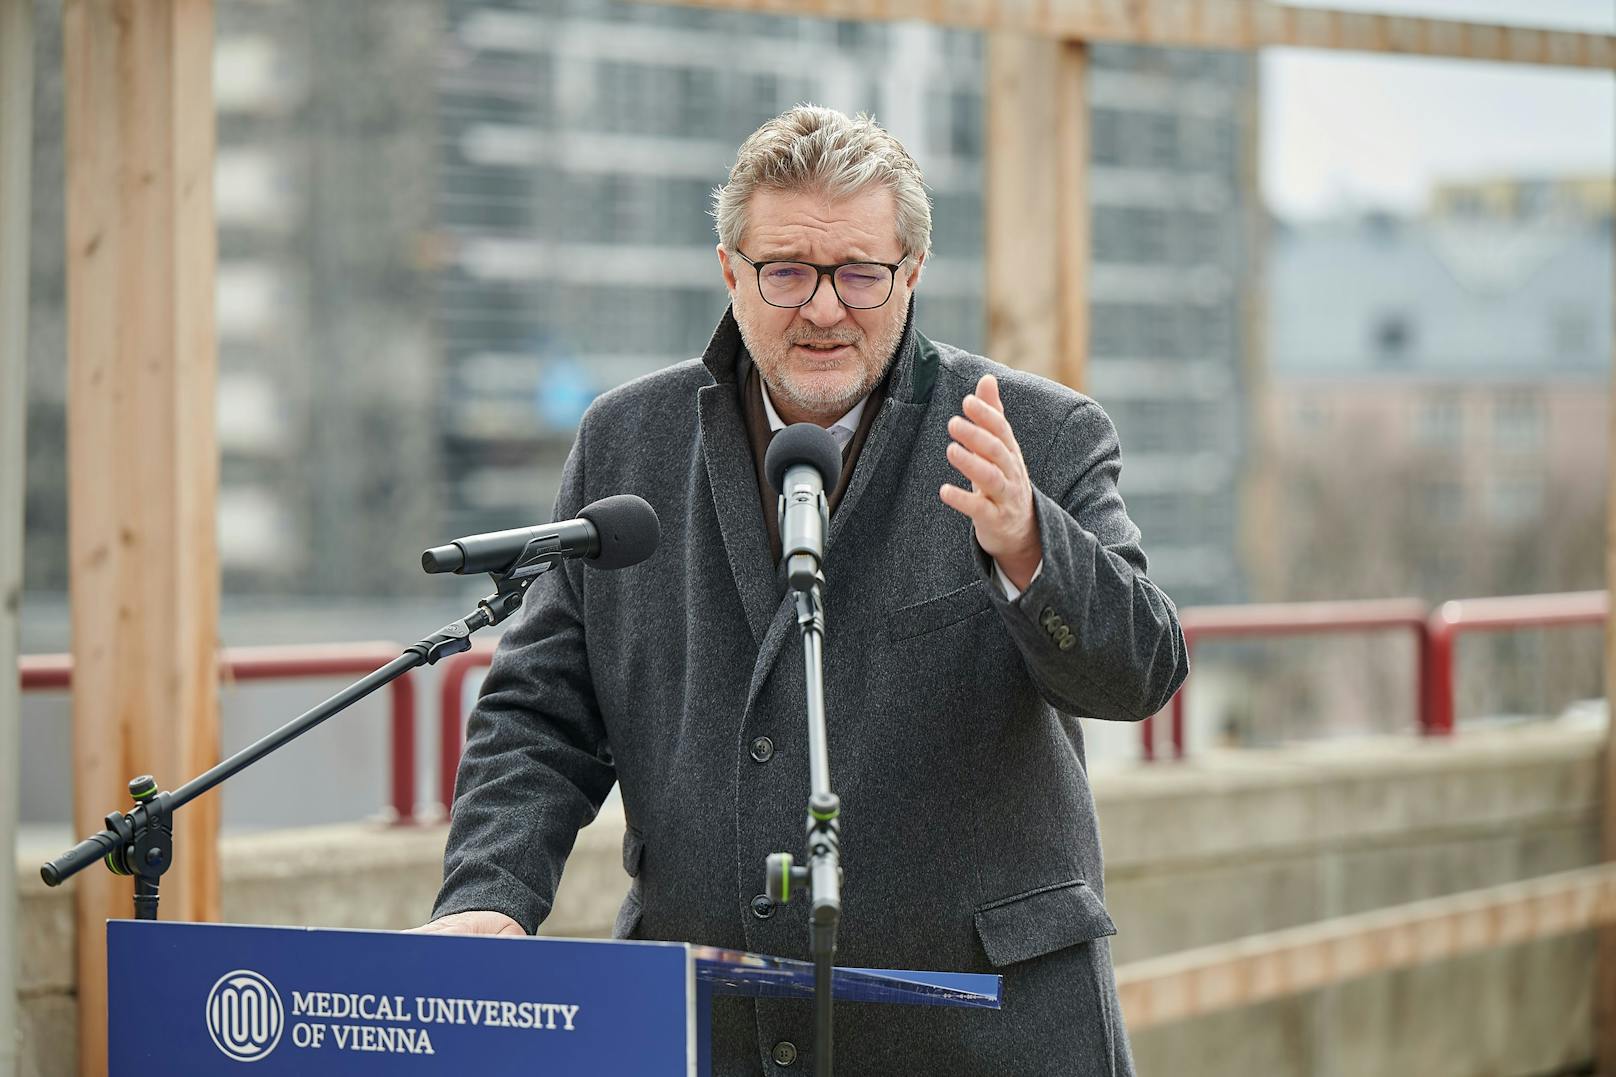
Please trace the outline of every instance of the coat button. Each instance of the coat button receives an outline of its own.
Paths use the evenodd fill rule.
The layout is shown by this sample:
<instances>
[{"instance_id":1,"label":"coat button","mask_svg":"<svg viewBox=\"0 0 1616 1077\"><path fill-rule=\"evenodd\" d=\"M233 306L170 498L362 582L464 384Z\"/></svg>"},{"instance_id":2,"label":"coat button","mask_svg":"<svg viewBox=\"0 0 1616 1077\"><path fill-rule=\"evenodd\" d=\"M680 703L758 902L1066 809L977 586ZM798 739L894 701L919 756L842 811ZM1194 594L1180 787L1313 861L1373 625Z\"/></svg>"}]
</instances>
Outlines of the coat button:
<instances>
[{"instance_id":1,"label":"coat button","mask_svg":"<svg viewBox=\"0 0 1616 1077\"><path fill-rule=\"evenodd\" d=\"M775 751L772 741L767 736L759 736L751 742L750 751L751 758L758 763L766 763L771 759Z\"/></svg>"},{"instance_id":2,"label":"coat button","mask_svg":"<svg viewBox=\"0 0 1616 1077\"><path fill-rule=\"evenodd\" d=\"M760 919L766 919L774 914L775 904L766 894L758 894L750 902L751 910L754 916Z\"/></svg>"},{"instance_id":3,"label":"coat button","mask_svg":"<svg viewBox=\"0 0 1616 1077\"><path fill-rule=\"evenodd\" d=\"M798 1056L798 1050L792 1042L783 1040L774 1045L772 1052L772 1057L775 1063L783 1068L793 1065Z\"/></svg>"}]
</instances>

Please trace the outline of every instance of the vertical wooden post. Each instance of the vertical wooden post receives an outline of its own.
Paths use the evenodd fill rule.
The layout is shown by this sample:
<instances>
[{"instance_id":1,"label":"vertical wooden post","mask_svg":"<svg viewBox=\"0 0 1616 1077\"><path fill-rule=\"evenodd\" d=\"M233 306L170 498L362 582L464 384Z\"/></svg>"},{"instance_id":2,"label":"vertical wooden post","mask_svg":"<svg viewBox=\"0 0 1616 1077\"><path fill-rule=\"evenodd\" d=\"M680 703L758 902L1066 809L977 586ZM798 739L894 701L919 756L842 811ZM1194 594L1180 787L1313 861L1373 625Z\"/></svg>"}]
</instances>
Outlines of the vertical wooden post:
<instances>
[{"instance_id":1,"label":"vertical wooden post","mask_svg":"<svg viewBox=\"0 0 1616 1077\"><path fill-rule=\"evenodd\" d=\"M16 838L19 812L18 785L12 779L19 767L19 686L16 672L19 647L25 474L26 371L34 34L31 0L0 0L0 1075L19 1072L17 992L18 980Z\"/></svg>"},{"instance_id":2,"label":"vertical wooden post","mask_svg":"<svg viewBox=\"0 0 1616 1077\"><path fill-rule=\"evenodd\" d=\"M1056 82L1056 119L1057 277L1060 283L1058 318L1058 381L1082 391L1088 388L1088 357L1090 324L1091 220L1089 178L1091 114L1088 91L1089 52L1087 42L1065 41L1058 43Z\"/></svg>"},{"instance_id":3,"label":"vertical wooden post","mask_svg":"<svg viewBox=\"0 0 1616 1077\"><path fill-rule=\"evenodd\" d=\"M100 829L105 812L128 805L127 780L150 772L171 789L215 762L218 755L216 664L219 572L215 534L217 470L215 427L213 11L212 0L66 0L63 13L67 203L69 544L74 670L73 713L75 826L82 833ZM81 1074L106 1072L105 919L131 916L131 887L103 870L89 869L76 879ZM185 807L175 818L175 864L161 886L163 919L218 918L217 798L209 795Z\"/></svg>"},{"instance_id":4,"label":"vertical wooden post","mask_svg":"<svg viewBox=\"0 0 1616 1077\"><path fill-rule=\"evenodd\" d=\"M987 350L991 358L1082 389L1086 381L1090 213L1088 201L1089 122L1087 45L1002 30L988 34L986 194Z\"/></svg>"}]
</instances>

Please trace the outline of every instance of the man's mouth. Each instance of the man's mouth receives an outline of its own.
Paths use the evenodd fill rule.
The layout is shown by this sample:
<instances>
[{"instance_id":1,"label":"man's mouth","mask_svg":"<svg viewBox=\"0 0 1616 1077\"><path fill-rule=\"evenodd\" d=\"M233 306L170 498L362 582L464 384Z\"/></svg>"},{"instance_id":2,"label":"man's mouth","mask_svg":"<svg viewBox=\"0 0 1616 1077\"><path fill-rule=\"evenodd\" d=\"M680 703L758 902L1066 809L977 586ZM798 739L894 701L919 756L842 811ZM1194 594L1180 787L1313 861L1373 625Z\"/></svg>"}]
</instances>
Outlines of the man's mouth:
<instances>
[{"instance_id":1,"label":"man's mouth","mask_svg":"<svg viewBox=\"0 0 1616 1077\"><path fill-rule=\"evenodd\" d=\"M850 345L840 342L798 342L795 346L804 350L816 356L825 357L831 357L850 347Z\"/></svg>"}]
</instances>

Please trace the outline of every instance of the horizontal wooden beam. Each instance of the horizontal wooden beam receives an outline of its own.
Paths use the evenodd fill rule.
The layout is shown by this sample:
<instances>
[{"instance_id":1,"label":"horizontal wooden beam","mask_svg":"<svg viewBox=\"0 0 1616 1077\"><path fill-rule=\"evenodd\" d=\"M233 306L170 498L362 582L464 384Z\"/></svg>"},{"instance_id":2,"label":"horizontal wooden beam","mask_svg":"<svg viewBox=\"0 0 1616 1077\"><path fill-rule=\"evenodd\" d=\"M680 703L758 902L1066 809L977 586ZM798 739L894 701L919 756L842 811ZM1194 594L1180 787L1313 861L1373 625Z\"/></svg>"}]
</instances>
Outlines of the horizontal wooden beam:
<instances>
[{"instance_id":1,"label":"horizontal wooden beam","mask_svg":"<svg viewBox=\"0 0 1616 1077\"><path fill-rule=\"evenodd\" d=\"M651 0L693 7L851 20L919 20L952 27L1030 33L1079 41L1135 43L1167 47L1242 50L1279 46L1601 69L1616 69L1616 35L1475 23L1292 6L1260 0Z\"/></svg>"},{"instance_id":2,"label":"horizontal wooden beam","mask_svg":"<svg viewBox=\"0 0 1616 1077\"><path fill-rule=\"evenodd\" d=\"M1252 1004L1373 974L1616 923L1616 863L1603 865L1313 924L1132 963L1116 970L1126 1024L1134 1030Z\"/></svg>"}]
</instances>

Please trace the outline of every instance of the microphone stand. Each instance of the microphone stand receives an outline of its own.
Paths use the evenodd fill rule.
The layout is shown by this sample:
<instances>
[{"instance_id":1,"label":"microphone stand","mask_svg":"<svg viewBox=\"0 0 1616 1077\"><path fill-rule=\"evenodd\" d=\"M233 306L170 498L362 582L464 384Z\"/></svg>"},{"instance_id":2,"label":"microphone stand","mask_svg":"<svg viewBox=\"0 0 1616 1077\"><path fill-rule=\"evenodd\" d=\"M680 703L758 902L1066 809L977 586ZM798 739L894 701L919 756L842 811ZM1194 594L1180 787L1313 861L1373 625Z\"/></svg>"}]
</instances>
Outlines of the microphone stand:
<instances>
[{"instance_id":1,"label":"microphone stand","mask_svg":"<svg viewBox=\"0 0 1616 1077\"><path fill-rule=\"evenodd\" d=\"M113 811L105 817L106 829L83 840L68 851L42 865L40 874L47 885L58 886L99 859L115 874L135 877L134 907L136 920L157 920L160 879L173 862L172 812L408 671L470 648L471 633L501 622L518 609L531 582L561 561L561 555L534 541L509 566L491 574L497 591L478 602L476 611L410 646L397 658L172 792L159 791L156 780L147 774L130 781L129 790L137 805L128 812Z\"/></svg>"},{"instance_id":2,"label":"microphone stand","mask_svg":"<svg viewBox=\"0 0 1616 1077\"><path fill-rule=\"evenodd\" d=\"M810 949L814 964L815 1050L815 1077L833 1077L833 968L841 910L842 870L839 857L839 799L830 788L823 666L825 620L822 590L825 581L815 556L792 551L787 562L787 576L795 592L797 617L802 636L805 665L810 793L806 825L808 867L796 866L790 853L775 853L767 858L766 894L780 905L789 902L792 887L807 885L810 902ZM828 521L828 510L823 492L819 494L822 525Z\"/></svg>"}]
</instances>

